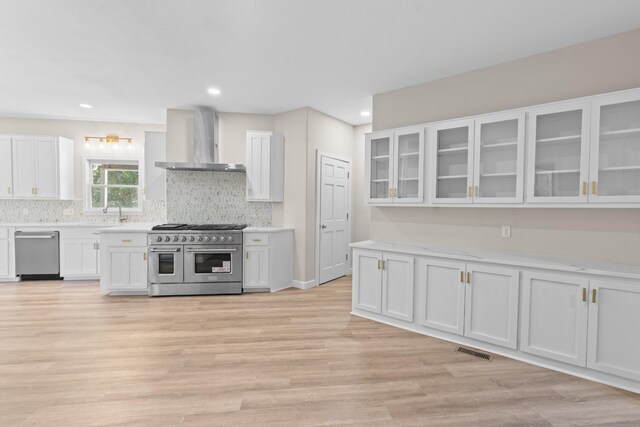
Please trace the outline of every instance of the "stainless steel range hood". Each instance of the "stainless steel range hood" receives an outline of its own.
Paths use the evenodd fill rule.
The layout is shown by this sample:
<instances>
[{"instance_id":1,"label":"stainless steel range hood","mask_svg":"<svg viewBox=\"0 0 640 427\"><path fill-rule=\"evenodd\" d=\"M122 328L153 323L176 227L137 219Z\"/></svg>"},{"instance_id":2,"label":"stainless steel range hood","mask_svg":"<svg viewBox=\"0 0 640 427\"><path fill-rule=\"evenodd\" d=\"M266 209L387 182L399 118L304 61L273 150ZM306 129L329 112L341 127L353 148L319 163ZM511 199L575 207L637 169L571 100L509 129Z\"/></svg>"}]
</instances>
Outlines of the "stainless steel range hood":
<instances>
[{"instance_id":1,"label":"stainless steel range hood","mask_svg":"<svg viewBox=\"0 0 640 427\"><path fill-rule=\"evenodd\" d=\"M241 164L234 164L218 163L218 117L215 112L205 111L195 111L193 121L193 141L194 153L192 162L156 162L155 166L169 170L190 171L211 171L234 172L246 172L245 166Z\"/></svg>"}]
</instances>

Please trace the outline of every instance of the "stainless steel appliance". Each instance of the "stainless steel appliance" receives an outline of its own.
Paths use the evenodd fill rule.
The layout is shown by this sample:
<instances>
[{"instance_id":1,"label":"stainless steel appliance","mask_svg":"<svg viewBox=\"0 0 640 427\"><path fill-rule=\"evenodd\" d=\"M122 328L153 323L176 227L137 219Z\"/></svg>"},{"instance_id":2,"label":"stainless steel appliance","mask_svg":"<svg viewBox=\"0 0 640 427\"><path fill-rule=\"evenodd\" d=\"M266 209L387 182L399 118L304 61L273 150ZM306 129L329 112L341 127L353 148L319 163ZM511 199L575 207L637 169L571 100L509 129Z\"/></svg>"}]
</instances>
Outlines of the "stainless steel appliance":
<instances>
[{"instance_id":1,"label":"stainless steel appliance","mask_svg":"<svg viewBox=\"0 0 640 427\"><path fill-rule=\"evenodd\" d=\"M34 276L38 275L55 276L59 276L60 269L59 254L59 232L55 231L15 231L16 274L20 276Z\"/></svg>"},{"instance_id":2,"label":"stainless steel appliance","mask_svg":"<svg viewBox=\"0 0 640 427\"><path fill-rule=\"evenodd\" d=\"M242 231L247 225L213 224L209 225L165 224L153 228L148 235L148 295L154 296L217 294L242 294Z\"/></svg>"}]
</instances>

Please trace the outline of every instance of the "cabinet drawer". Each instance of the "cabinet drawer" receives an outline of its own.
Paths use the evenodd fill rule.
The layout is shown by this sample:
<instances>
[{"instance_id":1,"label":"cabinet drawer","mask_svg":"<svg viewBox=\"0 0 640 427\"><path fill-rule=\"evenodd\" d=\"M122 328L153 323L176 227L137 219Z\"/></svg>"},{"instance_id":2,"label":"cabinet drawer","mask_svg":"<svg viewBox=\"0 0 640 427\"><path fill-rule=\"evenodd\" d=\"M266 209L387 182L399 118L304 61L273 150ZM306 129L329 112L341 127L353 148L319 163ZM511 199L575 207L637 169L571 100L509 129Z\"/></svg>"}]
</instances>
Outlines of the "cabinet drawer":
<instances>
[{"instance_id":1,"label":"cabinet drawer","mask_svg":"<svg viewBox=\"0 0 640 427\"><path fill-rule=\"evenodd\" d=\"M99 234L98 230L105 227L96 228L88 227L60 227L60 239L99 239Z\"/></svg>"},{"instance_id":2,"label":"cabinet drawer","mask_svg":"<svg viewBox=\"0 0 640 427\"><path fill-rule=\"evenodd\" d=\"M244 242L245 246L264 246L269 245L269 233L246 233L244 236Z\"/></svg>"},{"instance_id":3,"label":"cabinet drawer","mask_svg":"<svg viewBox=\"0 0 640 427\"><path fill-rule=\"evenodd\" d=\"M147 246L147 233L132 233L128 234L122 233L108 233L104 235L106 244L110 246Z\"/></svg>"}]
</instances>

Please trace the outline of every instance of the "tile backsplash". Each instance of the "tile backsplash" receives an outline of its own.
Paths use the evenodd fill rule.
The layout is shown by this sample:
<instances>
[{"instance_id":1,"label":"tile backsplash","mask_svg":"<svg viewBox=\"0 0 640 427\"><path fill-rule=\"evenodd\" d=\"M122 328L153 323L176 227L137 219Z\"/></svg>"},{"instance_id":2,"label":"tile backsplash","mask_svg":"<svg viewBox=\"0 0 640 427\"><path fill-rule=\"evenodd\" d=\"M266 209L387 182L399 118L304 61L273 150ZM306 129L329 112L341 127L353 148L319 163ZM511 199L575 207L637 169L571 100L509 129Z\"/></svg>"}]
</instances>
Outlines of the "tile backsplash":
<instances>
[{"instance_id":1,"label":"tile backsplash","mask_svg":"<svg viewBox=\"0 0 640 427\"><path fill-rule=\"evenodd\" d=\"M167 223L244 223L253 226L271 226L272 204L266 203L246 202L245 197L245 186L246 174L234 172L177 171L167 170Z\"/></svg>"},{"instance_id":2,"label":"tile backsplash","mask_svg":"<svg viewBox=\"0 0 640 427\"><path fill-rule=\"evenodd\" d=\"M91 214L83 214L84 202L80 200L17 200L5 199L0 201L0 223L36 223L40 222L49 223L61 222L66 223L100 223L117 221L117 216L107 215L101 213ZM143 201L143 215L134 215L128 216L128 222L159 223L166 223L166 203L162 201ZM64 209L73 209L73 215L63 215Z\"/></svg>"}]
</instances>

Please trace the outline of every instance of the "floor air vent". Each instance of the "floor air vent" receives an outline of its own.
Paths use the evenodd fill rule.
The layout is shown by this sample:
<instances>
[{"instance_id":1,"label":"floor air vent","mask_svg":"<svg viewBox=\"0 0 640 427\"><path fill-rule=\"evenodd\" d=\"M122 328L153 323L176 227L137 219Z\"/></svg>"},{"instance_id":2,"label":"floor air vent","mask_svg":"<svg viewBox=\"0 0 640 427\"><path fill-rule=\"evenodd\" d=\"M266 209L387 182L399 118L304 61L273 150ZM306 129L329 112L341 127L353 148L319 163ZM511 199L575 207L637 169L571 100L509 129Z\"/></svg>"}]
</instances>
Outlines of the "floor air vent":
<instances>
[{"instance_id":1,"label":"floor air vent","mask_svg":"<svg viewBox=\"0 0 640 427\"><path fill-rule=\"evenodd\" d=\"M458 346L457 351L463 353L479 358L489 361L491 361L493 357L489 354L484 353L471 349L463 347L459 347Z\"/></svg>"}]
</instances>

